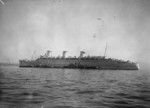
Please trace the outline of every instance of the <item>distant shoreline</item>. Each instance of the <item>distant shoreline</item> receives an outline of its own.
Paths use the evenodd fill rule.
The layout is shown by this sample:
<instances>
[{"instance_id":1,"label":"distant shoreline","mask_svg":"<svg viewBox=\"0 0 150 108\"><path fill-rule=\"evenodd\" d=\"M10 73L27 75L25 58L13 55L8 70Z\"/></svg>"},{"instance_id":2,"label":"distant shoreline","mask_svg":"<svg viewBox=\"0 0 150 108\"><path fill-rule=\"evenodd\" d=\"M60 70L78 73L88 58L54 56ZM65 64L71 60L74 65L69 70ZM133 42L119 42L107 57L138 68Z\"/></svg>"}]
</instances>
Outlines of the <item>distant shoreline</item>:
<instances>
[{"instance_id":1,"label":"distant shoreline","mask_svg":"<svg viewBox=\"0 0 150 108\"><path fill-rule=\"evenodd\" d=\"M18 66L20 64L14 63L0 63L0 66Z\"/></svg>"}]
</instances>

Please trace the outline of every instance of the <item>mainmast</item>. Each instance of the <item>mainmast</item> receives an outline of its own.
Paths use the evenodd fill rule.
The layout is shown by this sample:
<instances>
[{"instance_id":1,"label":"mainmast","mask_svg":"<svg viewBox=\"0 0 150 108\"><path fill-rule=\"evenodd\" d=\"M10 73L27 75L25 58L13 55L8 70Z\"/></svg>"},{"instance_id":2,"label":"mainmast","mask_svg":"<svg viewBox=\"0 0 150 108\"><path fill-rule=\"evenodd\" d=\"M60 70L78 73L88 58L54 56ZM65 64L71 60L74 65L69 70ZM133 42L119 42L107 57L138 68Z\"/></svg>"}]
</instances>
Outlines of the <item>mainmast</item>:
<instances>
[{"instance_id":1,"label":"mainmast","mask_svg":"<svg viewBox=\"0 0 150 108\"><path fill-rule=\"evenodd\" d=\"M106 57L107 46L107 42L106 45L104 54L104 57Z\"/></svg>"}]
</instances>

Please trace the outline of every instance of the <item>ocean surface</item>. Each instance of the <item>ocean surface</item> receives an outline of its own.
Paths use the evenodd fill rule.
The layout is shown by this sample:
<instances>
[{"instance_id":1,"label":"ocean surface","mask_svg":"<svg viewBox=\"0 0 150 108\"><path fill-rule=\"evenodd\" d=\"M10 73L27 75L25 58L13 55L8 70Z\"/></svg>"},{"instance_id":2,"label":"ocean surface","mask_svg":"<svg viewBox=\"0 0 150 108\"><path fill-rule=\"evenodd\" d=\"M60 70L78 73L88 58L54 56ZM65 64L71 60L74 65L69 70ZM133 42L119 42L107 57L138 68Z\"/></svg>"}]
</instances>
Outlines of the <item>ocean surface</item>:
<instances>
[{"instance_id":1,"label":"ocean surface","mask_svg":"<svg viewBox=\"0 0 150 108\"><path fill-rule=\"evenodd\" d=\"M61 69L39 68L20 68L17 66L0 66L0 108L150 108L150 71L138 70L139 71L113 70L100 70L78 69Z\"/></svg>"}]
</instances>

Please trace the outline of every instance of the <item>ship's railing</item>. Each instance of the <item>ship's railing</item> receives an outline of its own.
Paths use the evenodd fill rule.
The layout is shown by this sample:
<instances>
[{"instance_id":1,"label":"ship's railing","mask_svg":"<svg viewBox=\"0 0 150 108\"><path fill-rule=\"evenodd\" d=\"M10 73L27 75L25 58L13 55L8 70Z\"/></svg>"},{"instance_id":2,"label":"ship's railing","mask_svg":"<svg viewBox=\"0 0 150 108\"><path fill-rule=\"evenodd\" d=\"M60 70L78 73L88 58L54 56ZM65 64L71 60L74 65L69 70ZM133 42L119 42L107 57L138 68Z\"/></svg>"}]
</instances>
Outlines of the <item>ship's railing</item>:
<instances>
[{"instance_id":1,"label":"ship's railing","mask_svg":"<svg viewBox=\"0 0 150 108\"><path fill-rule=\"evenodd\" d=\"M71 57L72 56L64 58L59 56L55 57L43 57L37 58L37 60L42 59L60 59L73 60L79 59L82 60L97 60L101 59L102 60L107 59L105 57L101 56L91 56L79 57L75 57L77 56Z\"/></svg>"}]
</instances>

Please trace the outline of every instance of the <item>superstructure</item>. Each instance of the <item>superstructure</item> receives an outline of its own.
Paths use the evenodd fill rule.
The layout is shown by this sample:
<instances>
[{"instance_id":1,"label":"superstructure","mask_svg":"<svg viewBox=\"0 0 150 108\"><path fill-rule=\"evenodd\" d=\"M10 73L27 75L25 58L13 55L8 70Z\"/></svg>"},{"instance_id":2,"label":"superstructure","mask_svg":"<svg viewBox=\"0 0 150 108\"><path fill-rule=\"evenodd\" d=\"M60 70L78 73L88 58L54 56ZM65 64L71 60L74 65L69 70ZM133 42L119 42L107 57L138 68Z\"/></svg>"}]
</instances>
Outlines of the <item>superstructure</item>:
<instances>
[{"instance_id":1,"label":"superstructure","mask_svg":"<svg viewBox=\"0 0 150 108\"><path fill-rule=\"evenodd\" d=\"M138 64L134 62L121 60L109 58L107 58L104 56L84 56L85 52L84 51L80 51L80 53L79 57L66 57L66 55L67 51L63 51L62 56L60 57L55 57L49 56L51 52L52 51L47 51L44 56L41 56L35 60L19 60L19 66L22 67L33 67L50 68L72 68L89 69L93 69L110 70L137 70L139 69L139 65Z\"/></svg>"}]
</instances>

